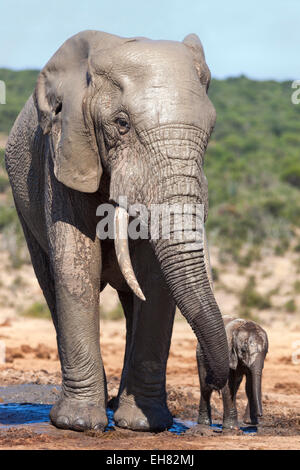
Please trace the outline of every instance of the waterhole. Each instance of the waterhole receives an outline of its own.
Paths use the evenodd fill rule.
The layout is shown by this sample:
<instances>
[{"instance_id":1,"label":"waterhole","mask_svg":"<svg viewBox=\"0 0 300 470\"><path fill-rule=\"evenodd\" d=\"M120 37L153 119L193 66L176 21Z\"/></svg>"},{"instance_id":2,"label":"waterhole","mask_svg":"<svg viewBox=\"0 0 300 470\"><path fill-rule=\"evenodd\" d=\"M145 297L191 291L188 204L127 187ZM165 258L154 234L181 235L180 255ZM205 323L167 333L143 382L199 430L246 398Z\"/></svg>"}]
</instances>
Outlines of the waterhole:
<instances>
[{"instance_id":1,"label":"waterhole","mask_svg":"<svg viewBox=\"0 0 300 470\"><path fill-rule=\"evenodd\" d=\"M20 425L39 423L50 423L49 414L52 405L47 404L25 403L2 403L0 406L0 428L6 427L4 428ZM186 421L178 419L174 419L173 426L168 431L177 435L182 435L190 428L197 425L197 423L193 421ZM113 430L114 428L113 412L111 409L107 409L107 414L109 422L106 431ZM257 428L254 426L241 427L244 433L253 433L257 432ZM214 424L211 426L217 430L222 430L222 425L218 424Z\"/></svg>"}]
</instances>

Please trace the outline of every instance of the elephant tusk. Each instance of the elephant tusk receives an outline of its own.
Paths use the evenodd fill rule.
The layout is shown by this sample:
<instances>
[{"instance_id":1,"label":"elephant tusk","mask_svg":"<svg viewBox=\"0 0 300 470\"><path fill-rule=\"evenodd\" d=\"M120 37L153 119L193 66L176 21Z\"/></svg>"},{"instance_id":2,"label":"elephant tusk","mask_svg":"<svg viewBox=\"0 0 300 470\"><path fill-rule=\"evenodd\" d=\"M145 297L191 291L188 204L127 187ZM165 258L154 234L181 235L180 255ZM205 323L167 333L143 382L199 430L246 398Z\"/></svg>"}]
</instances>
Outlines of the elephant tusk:
<instances>
[{"instance_id":1,"label":"elephant tusk","mask_svg":"<svg viewBox=\"0 0 300 470\"><path fill-rule=\"evenodd\" d=\"M130 257L128 242L128 233L127 235L129 215L125 209L121 207L117 207L115 211L114 226L115 239L114 241L115 245L115 249L118 262L120 269L127 283L137 297L144 301L147 300L146 299L141 289L134 273Z\"/></svg>"},{"instance_id":2,"label":"elephant tusk","mask_svg":"<svg viewBox=\"0 0 300 470\"><path fill-rule=\"evenodd\" d=\"M212 293L214 289L212 272L210 260L209 249L206 234L205 228L203 228L204 244L204 257L206 270L209 282L212 291Z\"/></svg>"}]
</instances>

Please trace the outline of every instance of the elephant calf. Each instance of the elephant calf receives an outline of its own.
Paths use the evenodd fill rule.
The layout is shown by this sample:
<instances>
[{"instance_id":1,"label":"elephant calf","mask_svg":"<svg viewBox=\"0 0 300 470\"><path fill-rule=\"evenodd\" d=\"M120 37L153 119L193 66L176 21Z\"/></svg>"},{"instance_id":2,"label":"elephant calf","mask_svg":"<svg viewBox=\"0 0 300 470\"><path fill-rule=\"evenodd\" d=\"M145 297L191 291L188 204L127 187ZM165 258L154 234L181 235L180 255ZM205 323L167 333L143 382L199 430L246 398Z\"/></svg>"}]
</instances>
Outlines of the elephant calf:
<instances>
[{"instance_id":1,"label":"elephant calf","mask_svg":"<svg viewBox=\"0 0 300 470\"><path fill-rule=\"evenodd\" d=\"M238 418L236 404L236 395L244 375L246 376L246 391L248 402L243 420L247 424L258 424L258 418L262 416L261 387L262 370L264 365L264 360L268 350L268 340L266 332L256 322L239 319L234 319L228 316L223 317L226 331L229 349L229 361L230 369L228 381L222 390L223 406L223 428L238 429ZM197 359L201 393L198 422L200 424L211 425L211 410L210 401L212 390L205 382L206 371L203 358L203 354L198 342L197 351Z\"/></svg>"}]
</instances>

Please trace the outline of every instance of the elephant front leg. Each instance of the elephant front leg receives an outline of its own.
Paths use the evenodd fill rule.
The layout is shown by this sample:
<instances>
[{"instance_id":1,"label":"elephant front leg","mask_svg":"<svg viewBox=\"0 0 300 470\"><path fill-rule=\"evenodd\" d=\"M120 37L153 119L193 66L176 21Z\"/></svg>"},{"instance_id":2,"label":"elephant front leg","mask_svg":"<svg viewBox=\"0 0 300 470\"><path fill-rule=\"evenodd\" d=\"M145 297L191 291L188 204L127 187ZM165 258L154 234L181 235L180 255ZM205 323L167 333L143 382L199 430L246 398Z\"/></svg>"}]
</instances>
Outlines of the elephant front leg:
<instances>
[{"instance_id":1,"label":"elephant front leg","mask_svg":"<svg viewBox=\"0 0 300 470\"><path fill-rule=\"evenodd\" d=\"M55 281L57 316L57 340L62 372L62 390L60 398L51 410L50 416L53 424L60 428L77 430L94 429L104 430L107 424L106 407L107 397L105 375L101 357L99 341L99 294L101 262L99 240L94 241L84 235L72 225L57 221L50 234L52 267Z\"/></svg>"},{"instance_id":2,"label":"elephant front leg","mask_svg":"<svg viewBox=\"0 0 300 470\"><path fill-rule=\"evenodd\" d=\"M223 406L223 429L239 430L238 417L237 409L236 404L236 395L239 387L242 380L243 375L234 370L230 369L229 377L228 381L226 385L222 390Z\"/></svg>"},{"instance_id":3,"label":"elephant front leg","mask_svg":"<svg viewBox=\"0 0 300 470\"><path fill-rule=\"evenodd\" d=\"M126 349L126 355L117 407L114 417L117 426L142 431L160 431L172 426L173 419L166 402L166 367L170 344L175 310L175 304L166 285L157 262L150 246L145 241L140 257L144 266L139 265L134 269L138 274L138 279L146 298L146 303L134 297L132 317L132 322L129 317L131 312L126 312L127 326L133 330L127 333L127 340L131 342ZM131 304L127 302L127 310Z\"/></svg>"}]
</instances>

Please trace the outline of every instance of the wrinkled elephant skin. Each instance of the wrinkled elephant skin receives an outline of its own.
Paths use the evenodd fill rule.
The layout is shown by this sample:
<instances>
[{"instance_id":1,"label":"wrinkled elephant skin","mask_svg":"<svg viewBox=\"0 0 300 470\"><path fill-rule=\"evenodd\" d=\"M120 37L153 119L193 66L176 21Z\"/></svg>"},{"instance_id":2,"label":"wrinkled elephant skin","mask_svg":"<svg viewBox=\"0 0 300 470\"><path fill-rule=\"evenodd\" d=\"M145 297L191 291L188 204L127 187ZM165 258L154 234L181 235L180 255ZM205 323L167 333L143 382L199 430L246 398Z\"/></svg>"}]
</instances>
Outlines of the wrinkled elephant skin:
<instances>
[{"instance_id":1,"label":"wrinkled elephant skin","mask_svg":"<svg viewBox=\"0 0 300 470\"><path fill-rule=\"evenodd\" d=\"M62 394L50 412L52 423L61 429L105 429L107 397L106 382L99 344L99 294L107 283L117 290L125 313L127 331L124 364L118 397L115 402L115 422L119 426L136 430L164 430L173 423L166 402L166 368L176 303L191 326L200 342L207 365L207 382L216 389L223 388L228 376L228 350L224 325L206 274L202 249L192 251L185 242L157 239L129 241L132 267L125 251L120 250L117 260L113 240L101 240L96 236L97 208L102 203L118 204L120 196L126 196L129 204L141 203L146 207L164 202L203 204L207 215L207 183L203 170L204 153L215 122L215 110L207 95L210 76L201 43L196 35L188 35L183 42L149 40L144 38L127 39L96 31L84 31L67 40L48 62L39 75L35 89L16 121L9 138L6 150L6 164L18 213L23 227L36 275L46 298L55 325L62 371ZM133 293L128 284L132 286L138 297ZM122 273L118 261L123 263Z\"/></svg>"}]
</instances>

